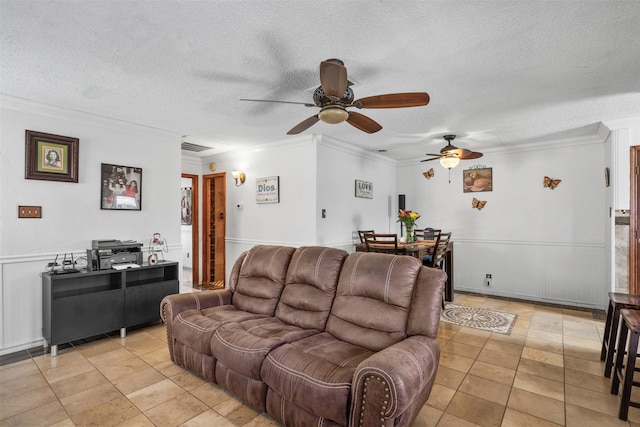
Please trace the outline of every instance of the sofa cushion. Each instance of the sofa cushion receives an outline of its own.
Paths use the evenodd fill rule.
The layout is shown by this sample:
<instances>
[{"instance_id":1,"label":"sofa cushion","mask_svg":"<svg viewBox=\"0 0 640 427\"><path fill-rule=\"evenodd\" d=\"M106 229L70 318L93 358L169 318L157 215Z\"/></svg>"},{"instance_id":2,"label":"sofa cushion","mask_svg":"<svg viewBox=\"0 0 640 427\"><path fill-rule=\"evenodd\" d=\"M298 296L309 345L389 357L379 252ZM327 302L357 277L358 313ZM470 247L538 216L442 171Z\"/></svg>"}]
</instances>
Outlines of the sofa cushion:
<instances>
[{"instance_id":1,"label":"sofa cushion","mask_svg":"<svg viewBox=\"0 0 640 427\"><path fill-rule=\"evenodd\" d=\"M406 330L416 281L422 267L421 263L417 258L406 256L394 256L378 253L357 252L349 255L344 264L341 272L336 295L325 330L343 341L375 351L383 349L407 337Z\"/></svg>"},{"instance_id":2,"label":"sofa cushion","mask_svg":"<svg viewBox=\"0 0 640 427\"><path fill-rule=\"evenodd\" d=\"M325 247L301 247L296 250L291 260L287 273L285 287L277 306L275 316L284 322L306 329L324 330L329 313L334 299L339 276L344 261L348 255L346 251L338 249Z\"/></svg>"},{"instance_id":3,"label":"sofa cushion","mask_svg":"<svg viewBox=\"0 0 640 427\"><path fill-rule=\"evenodd\" d=\"M342 341L325 332L280 346L269 353L262 366L261 375L263 380L269 388L289 401L311 413L333 421L341 425L347 425L353 376L357 365L370 356L373 352L364 348Z\"/></svg>"},{"instance_id":4,"label":"sofa cushion","mask_svg":"<svg viewBox=\"0 0 640 427\"><path fill-rule=\"evenodd\" d=\"M241 374L254 379L261 379L260 370L264 359L269 351L284 343L301 339L305 337L319 333L321 331L302 329L296 326L285 323L274 317L269 317L226 324L217 329L211 338L211 354L231 369Z\"/></svg>"},{"instance_id":5,"label":"sofa cushion","mask_svg":"<svg viewBox=\"0 0 640 427\"><path fill-rule=\"evenodd\" d=\"M212 336L216 329L227 323L251 319L268 317L265 315L251 313L238 310L234 305L224 305L200 310L194 309L186 310L178 314L172 323L173 338L198 352L208 355L212 355L210 344Z\"/></svg>"},{"instance_id":6,"label":"sofa cushion","mask_svg":"<svg viewBox=\"0 0 640 427\"><path fill-rule=\"evenodd\" d=\"M284 286L288 267L295 248L291 247L262 245L258 245L248 251L240 267L238 277L234 281L235 291L231 302L238 310L273 316L279 299Z\"/></svg>"}]
</instances>

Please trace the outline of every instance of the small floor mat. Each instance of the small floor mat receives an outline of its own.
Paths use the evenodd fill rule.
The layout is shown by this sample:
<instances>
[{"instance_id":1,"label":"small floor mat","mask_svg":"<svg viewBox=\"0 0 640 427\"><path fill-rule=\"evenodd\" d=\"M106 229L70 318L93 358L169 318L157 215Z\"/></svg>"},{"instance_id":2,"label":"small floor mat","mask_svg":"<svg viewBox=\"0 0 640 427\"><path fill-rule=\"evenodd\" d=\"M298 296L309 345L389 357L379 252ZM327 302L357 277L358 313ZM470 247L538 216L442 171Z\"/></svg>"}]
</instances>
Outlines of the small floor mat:
<instances>
[{"instance_id":1,"label":"small floor mat","mask_svg":"<svg viewBox=\"0 0 640 427\"><path fill-rule=\"evenodd\" d=\"M441 314L441 321L482 330L504 334L510 334L517 318L516 314L507 313L493 310L475 307L465 306L447 303Z\"/></svg>"}]
</instances>

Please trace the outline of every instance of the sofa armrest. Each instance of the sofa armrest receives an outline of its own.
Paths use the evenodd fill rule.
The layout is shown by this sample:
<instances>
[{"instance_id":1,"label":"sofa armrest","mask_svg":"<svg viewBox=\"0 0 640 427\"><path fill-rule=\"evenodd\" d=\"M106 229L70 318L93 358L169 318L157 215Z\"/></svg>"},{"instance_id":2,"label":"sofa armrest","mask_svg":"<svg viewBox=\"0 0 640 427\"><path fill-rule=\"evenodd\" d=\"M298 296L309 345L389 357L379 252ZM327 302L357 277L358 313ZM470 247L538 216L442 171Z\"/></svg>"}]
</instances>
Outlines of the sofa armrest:
<instances>
[{"instance_id":1,"label":"sofa armrest","mask_svg":"<svg viewBox=\"0 0 640 427\"><path fill-rule=\"evenodd\" d=\"M191 309L197 309L199 310L212 307L231 304L232 293L229 289L226 288L207 291L167 295L161 302L160 307L160 314L163 321L168 324L181 312Z\"/></svg>"},{"instance_id":2,"label":"sofa armrest","mask_svg":"<svg viewBox=\"0 0 640 427\"><path fill-rule=\"evenodd\" d=\"M372 425L408 425L427 399L434 383L440 356L440 347L436 339L421 335L410 337L376 353L360 363L355 372L352 387L352 402L350 418L350 426Z\"/></svg>"}]
</instances>

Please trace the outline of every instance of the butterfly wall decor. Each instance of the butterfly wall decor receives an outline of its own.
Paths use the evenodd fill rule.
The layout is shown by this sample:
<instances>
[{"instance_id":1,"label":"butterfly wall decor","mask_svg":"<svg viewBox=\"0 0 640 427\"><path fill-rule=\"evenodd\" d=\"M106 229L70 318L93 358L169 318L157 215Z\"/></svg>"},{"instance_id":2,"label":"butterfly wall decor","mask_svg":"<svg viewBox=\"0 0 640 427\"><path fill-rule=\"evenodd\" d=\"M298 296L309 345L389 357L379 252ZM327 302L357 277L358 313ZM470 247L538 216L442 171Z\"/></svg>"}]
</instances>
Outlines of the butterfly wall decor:
<instances>
[{"instance_id":1,"label":"butterfly wall decor","mask_svg":"<svg viewBox=\"0 0 640 427\"><path fill-rule=\"evenodd\" d=\"M472 208L477 208L475 209L481 210L483 209L487 202L488 201L481 201L474 197L472 201Z\"/></svg>"},{"instance_id":2,"label":"butterfly wall decor","mask_svg":"<svg viewBox=\"0 0 640 427\"><path fill-rule=\"evenodd\" d=\"M550 178L547 176L545 176L544 179L543 187L545 188L549 188L552 190L554 189L560 184L561 180L559 179L554 179Z\"/></svg>"},{"instance_id":3,"label":"butterfly wall decor","mask_svg":"<svg viewBox=\"0 0 640 427\"><path fill-rule=\"evenodd\" d=\"M428 170L429 171L423 172L423 176L427 179L429 179L435 175L433 167Z\"/></svg>"}]
</instances>

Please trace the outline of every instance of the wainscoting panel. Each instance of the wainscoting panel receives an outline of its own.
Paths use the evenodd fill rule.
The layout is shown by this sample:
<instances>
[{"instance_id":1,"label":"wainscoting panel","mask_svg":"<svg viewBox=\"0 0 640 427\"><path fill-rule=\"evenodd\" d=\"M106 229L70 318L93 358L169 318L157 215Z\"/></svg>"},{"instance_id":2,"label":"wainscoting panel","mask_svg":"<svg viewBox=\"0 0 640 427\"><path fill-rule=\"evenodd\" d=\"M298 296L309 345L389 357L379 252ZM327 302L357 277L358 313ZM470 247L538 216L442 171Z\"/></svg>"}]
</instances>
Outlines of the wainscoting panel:
<instances>
[{"instance_id":1,"label":"wainscoting panel","mask_svg":"<svg viewBox=\"0 0 640 427\"><path fill-rule=\"evenodd\" d=\"M567 244L544 242L478 241L456 240L454 269L455 289L465 291L588 308L605 309L607 305L609 285L606 281L605 245L571 243ZM492 275L491 285L487 286L485 279L487 273Z\"/></svg>"},{"instance_id":2,"label":"wainscoting panel","mask_svg":"<svg viewBox=\"0 0 640 427\"><path fill-rule=\"evenodd\" d=\"M42 329L42 284L41 273L45 271L46 264L55 259L56 254L36 254L22 256L0 257L0 356L44 344ZM182 249L180 245L170 245L167 253L163 253L165 260L180 261L182 256ZM86 257L86 250L72 251L75 258ZM143 247L143 260L146 264L149 247ZM161 260L162 255L158 254Z\"/></svg>"}]
</instances>

